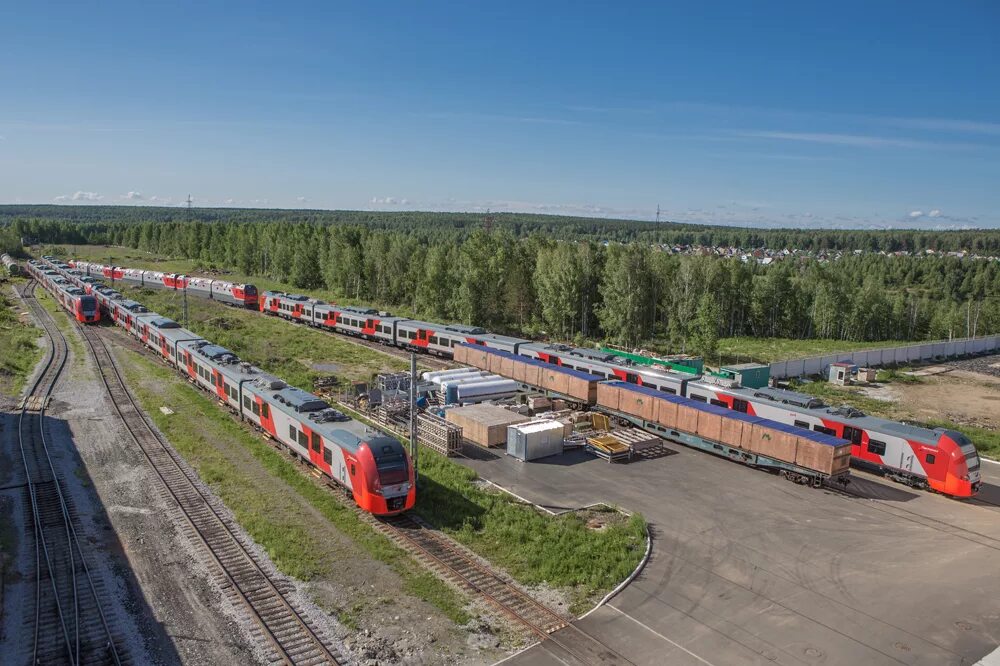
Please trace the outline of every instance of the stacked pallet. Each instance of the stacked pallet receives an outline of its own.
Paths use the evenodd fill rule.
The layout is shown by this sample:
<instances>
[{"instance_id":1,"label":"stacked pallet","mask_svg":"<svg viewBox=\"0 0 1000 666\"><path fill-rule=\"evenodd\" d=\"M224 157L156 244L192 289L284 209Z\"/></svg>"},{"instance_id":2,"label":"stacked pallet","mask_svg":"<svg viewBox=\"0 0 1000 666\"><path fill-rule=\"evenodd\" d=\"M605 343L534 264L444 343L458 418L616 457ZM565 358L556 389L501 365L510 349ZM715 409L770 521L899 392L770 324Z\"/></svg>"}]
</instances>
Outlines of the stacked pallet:
<instances>
[{"instance_id":1,"label":"stacked pallet","mask_svg":"<svg viewBox=\"0 0 1000 666\"><path fill-rule=\"evenodd\" d=\"M596 398L598 383L604 380L599 376L515 355L504 351L471 344L462 344L453 348L454 359L458 362L513 379L517 382L588 403L593 403Z\"/></svg>"},{"instance_id":2,"label":"stacked pallet","mask_svg":"<svg viewBox=\"0 0 1000 666\"><path fill-rule=\"evenodd\" d=\"M448 409L444 417L447 421L460 427L465 438L480 446L487 447L506 446L508 426L523 423L532 420L529 416L519 414L499 406L484 404L477 404Z\"/></svg>"},{"instance_id":3,"label":"stacked pallet","mask_svg":"<svg viewBox=\"0 0 1000 666\"><path fill-rule=\"evenodd\" d=\"M623 382L609 382L598 385L597 406L632 416L647 422L736 448L746 450L758 455L805 468L827 475L835 475L846 471L850 464L850 444L838 438L677 396Z\"/></svg>"},{"instance_id":4,"label":"stacked pallet","mask_svg":"<svg viewBox=\"0 0 1000 666\"><path fill-rule=\"evenodd\" d=\"M463 441L463 428L434 414L422 413L417 416L418 439L421 443L446 456L453 456L461 452Z\"/></svg>"}]
</instances>

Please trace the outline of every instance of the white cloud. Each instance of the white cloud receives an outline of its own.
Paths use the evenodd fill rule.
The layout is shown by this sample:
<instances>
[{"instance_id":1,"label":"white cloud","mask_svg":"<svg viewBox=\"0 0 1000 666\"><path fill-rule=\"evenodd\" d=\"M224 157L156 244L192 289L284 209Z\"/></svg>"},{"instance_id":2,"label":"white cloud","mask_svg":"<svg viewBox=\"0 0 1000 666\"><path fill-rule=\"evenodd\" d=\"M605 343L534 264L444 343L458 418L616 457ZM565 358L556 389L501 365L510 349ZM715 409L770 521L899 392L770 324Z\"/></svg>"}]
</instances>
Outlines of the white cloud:
<instances>
[{"instance_id":1,"label":"white cloud","mask_svg":"<svg viewBox=\"0 0 1000 666\"><path fill-rule=\"evenodd\" d=\"M57 202L64 202L70 199L69 198L69 197L65 195L60 195L55 197L54 196L54 201Z\"/></svg>"},{"instance_id":2,"label":"white cloud","mask_svg":"<svg viewBox=\"0 0 1000 666\"><path fill-rule=\"evenodd\" d=\"M295 198L298 203L306 203L310 200L307 197L303 196L299 196Z\"/></svg>"},{"instance_id":3,"label":"white cloud","mask_svg":"<svg viewBox=\"0 0 1000 666\"><path fill-rule=\"evenodd\" d=\"M103 199L103 195L93 192L76 191L71 198L74 201L99 201Z\"/></svg>"},{"instance_id":4,"label":"white cloud","mask_svg":"<svg viewBox=\"0 0 1000 666\"><path fill-rule=\"evenodd\" d=\"M143 196L140 192L136 191L130 191L126 194L119 197L126 200L143 200Z\"/></svg>"},{"instance_id":5,"label":"white cloud","mask_svg":"<svg viewBox=\"0 0 1000 666\"><path fill-rule=\"evenodd\" d=\"M915 210L910 212L908 215L911 218L916 218L923 217L924 213L923 211L919 210Z\"/></svg>"},{"instance_id":6,"label":"white cloud","mask_svg":"<svg viewBox=\"0 0 1000 666\"><path fill-rule=\"evenodd\" d=\"M870 148L908 148L912 149L945 148L976 148L974 144L923 141L903 138L831 133L809 132L763 131L752 130L734 132L735 136L744 138L771 139Z\"/></svg>"},{"instance_id":7,"label":"white cloud","mask_svg":"<svg viewBox=\"0 0 1000 666\"><path fill-rule=\"evenodd\" d=\"M378 197L372 197L369 202L374 205L395 205L400 202L394 197L388 196L380 198Z\"/></svg>"},{"instance_id":8,"label":"white cloud","mask_svg":"<svg viewBox=\"0 0 1000 666\"><path fill-rule=\"evenodd\" d=\"M928 217L934 218L939 217L942 215L941 211L938 209L934 209L928 212Z\"/></svg>"},{"instance_id":9,"label":"white cloud","mask_svg":"<svg viewBox=\"0 0 1000 666\"><path fill-rule=\"evenodd\" d=\"M224 204L228 205L232 205L236 203L236 200L232 198L228 198L223 201Z\"/></svg>"},{"instance_id":10,"label":"white cloud","mask_svg":"<svg viewBox=\"0 0 1000 666\"><path fill-rule=\"evenodd\" d=\"M161 197L156 195L152 195L148 200L152 203L157 203L163 205L168 205L172 203L172 197Z\"/></svg>"}]
</instances>

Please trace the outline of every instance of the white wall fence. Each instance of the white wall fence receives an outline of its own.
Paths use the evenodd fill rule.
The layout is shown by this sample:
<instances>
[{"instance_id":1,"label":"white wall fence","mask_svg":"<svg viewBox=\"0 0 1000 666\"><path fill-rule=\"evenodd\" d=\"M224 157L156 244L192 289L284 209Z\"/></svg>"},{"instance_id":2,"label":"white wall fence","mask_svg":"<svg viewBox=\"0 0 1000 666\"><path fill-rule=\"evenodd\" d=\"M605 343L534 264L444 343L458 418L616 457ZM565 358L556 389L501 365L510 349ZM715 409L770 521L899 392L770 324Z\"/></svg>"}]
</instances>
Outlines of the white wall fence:
<instances>
[{"instance_id":1,"label":"white wall fence","mask_svg":"<svg viewBox=\"0 0 1000 666\"><path fill-rule=\"evenodd\" d=\"M871 367L927 361L935 359L993 352L1000 350L1000 335L967 338L930 342L898 347L891 347L839 353L775 362L770 365L771 378L786 378L807 375L822 374L831 363L843 361L852 363L861 367Z\"/></svg>"}]
</instances>

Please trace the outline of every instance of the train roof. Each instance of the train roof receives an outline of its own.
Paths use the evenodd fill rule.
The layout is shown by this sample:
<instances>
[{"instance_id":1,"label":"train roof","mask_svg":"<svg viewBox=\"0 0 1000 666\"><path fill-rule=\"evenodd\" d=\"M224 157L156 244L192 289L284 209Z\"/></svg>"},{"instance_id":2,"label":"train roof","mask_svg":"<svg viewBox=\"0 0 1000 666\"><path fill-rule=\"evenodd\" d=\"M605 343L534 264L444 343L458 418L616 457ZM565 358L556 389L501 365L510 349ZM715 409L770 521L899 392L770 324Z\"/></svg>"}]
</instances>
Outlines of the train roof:
<instances>
[{"instance_id":1,"label":"train roof","mask_svg":"<svg viewBox=\"0 0 1000 666\"><path fill-rule=\"evenodd\" d=\"M489 341L491 340L503 343L512 344L521 343L523 344L532 342L531 340L517 337L491 333L485 335L477 336L477 339L483 341Z\"/></svg>"},{"instance_id":2,"label":"train roof","mask_svg":"<svg viewBox=\"0 0 1000 666\"><path fill-rule=\"evenodd\" d=\"M397 318L400 323L417 327L422 328L434 329L440 331L448 331L466 335L477 335L481 333L486 333L485 329L479 327L453 323L451 324L445 324L405 318Z\"/></svg>"}]
</instances>

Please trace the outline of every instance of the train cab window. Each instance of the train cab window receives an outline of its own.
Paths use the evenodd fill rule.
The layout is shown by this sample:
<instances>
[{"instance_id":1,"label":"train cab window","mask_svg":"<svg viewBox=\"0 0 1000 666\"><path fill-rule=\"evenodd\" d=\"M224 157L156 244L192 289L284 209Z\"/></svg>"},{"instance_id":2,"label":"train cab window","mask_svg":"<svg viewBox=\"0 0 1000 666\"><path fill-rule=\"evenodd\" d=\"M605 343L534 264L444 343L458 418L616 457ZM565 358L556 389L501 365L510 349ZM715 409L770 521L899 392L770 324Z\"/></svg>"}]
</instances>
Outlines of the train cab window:
<instances>
[{"instance_id":1,"label":"train cab window","mask_svg":"<svg viewBox=\"0 0 1000 666\"><path fill-rule=\"evenodd\" d=\"M886 451L886 446L885 442L880 441L876 440L869 440L867 447L868 452L877 455L884 455Z\"/></svg>"},{"instance_id":2,"label":"train cab window","mask_svg":"<svg viewBox=\"0 0 1000 666\"><path fill-rule=\"evenodd\" d=\"M814 431L833 436L837 436L834 430L830 428L820 425L814 425L813 428Z\"/></svg>"},{"instance_id":3,"label":"train cab window","mask_svg":"<svg viewBox=\"0 0 1000 666\"><path fill-rule=\"evenodd\" d=\"M692 394L688 397L693 400L700 402L705 403L707 402L707 398L704 396L696 394Z\"/></svg>"},{"instance_id":4,"label":"train cab window","mask_svg":"<svg viewBox=\"0 0 1000 666\"><path fill-rule=\"evenodd\" d=\"M808 430L810 427L808 423L803 421L795 420L794 423L795 426L798 427Z\"/></svg>"},{"instance_id":5,"label":"train cab window","mask_svg":"<svg viewBox=\"0 0 1000 666\"><path fill-rule=\"evenodd\" d=\"M843 438L855 445L860 445L862 438L862 430L860 429L849 426L844 426L843 433ZM883 448L884 450L884 443Z\"/></svg>"},{"instance_id":6,"label":"train cab window","mask_svg":"<svg viewBox=\"0 0 1000 666\"><path fill-rule=\"evenodd\" d=\"M324 462L328 465L332 465L332 454L331 449L327 447L323 451L323 458Z\"/></svg>"},{"instance_id":7,"label":"train cab window","mask_svg":"<svg viewBox=\"0 0 1000 666\"><path fill-rule=\"evenodd\" d=\"M936 460L936 458L935 454L926 454L925 459L927 464L934 464Z\"/></svg>"},{"instance_id":8,"label":"train cab window","mask_svg":"<svg viewBox=\"0 0 1000 666\"><path fill-rule=\"evenodd\" d=\"M296 434L297 436L297 431L294 425L290 424L289 427L289 437L293 442L297 440Z\"/></svg>"},{"instance_id":9,"label":"train cab window","mask_svg":"<svg viewBox=\"0 0 1000 666\"><path fill-rule=\"evenodd\" d=\"M321 439L318 433L313 432L311 435L311 446L313 451L319 453L322 449Z\"/></svg>"},{"instance_id":10,"label":"train cab window","mask_svg":"<svg viewBox=\"0 0 1000 666\"><path fill-rule=\"evenodd\" d=\"M303 448L308 450L309 446L309 442L307 436L303 431L298 431L298 444Z\"/></svg>"},{"instance_id":11,"label":"train cab window","mask_svg":"<svg viewBox=\"0 0 1000 666\"><path fill-rule=\"evenodd\" d=\"M720 407L728 408L728 404L723 401L716 399L710 399L710 404Z\"/></svg>"}]
</instances>

